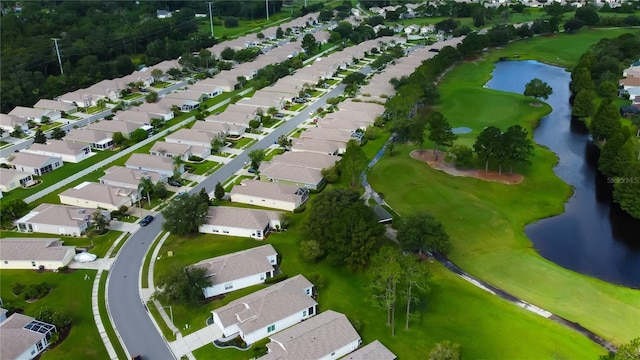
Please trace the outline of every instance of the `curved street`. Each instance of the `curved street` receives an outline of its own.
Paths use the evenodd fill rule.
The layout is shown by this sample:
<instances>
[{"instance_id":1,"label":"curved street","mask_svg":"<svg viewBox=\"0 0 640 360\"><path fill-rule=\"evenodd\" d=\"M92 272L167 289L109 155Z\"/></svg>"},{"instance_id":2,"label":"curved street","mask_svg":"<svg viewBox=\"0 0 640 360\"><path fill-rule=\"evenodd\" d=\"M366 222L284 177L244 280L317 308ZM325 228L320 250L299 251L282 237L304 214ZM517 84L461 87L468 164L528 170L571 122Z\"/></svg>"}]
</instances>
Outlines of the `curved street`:
<instances>
[{"instance_id":1,"label":"curved street","mask_svg":"<svg viewBox=\"0 0 640 360\"><path fill-rule=\"evenodd\" d=\"M175 358L166 341L152 321L143 303L140 291L140 281L143 261L155 238L160 234L163 220L162 215L158 214L153 222L148 227L142 227L130 237L126 244L121 248L110 272L107 284L107 305L115 328L127 352L131 355L140 355L147 359L170 359ZM308 112L326 105L326 98L339 96L344 90L344 85L340 84L286 122L245 151L219 169L206 179L190 190L189 193L198 193L203 187L208 192L212 192L217 182L223 183L244 166L249 160L247 153L254 149L263 149L276 142L279 136L290 132L308 118ZM366 74L371 71L369 67L365 67L359 71Z\"/></svg>"}]
</instances>

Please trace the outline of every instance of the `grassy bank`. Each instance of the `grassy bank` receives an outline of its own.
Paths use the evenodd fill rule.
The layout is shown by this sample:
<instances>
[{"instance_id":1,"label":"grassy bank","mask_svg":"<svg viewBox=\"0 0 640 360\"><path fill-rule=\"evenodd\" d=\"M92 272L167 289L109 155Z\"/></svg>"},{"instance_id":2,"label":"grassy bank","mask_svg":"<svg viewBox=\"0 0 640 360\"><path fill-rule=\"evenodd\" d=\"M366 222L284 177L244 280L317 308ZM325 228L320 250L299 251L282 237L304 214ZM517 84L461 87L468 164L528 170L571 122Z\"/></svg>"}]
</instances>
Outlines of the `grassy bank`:
<instances>
[{"instance_id":1,"label":"grassy bank","mask_svg":"<svg viewBox=\"0 0 640 360\"><path fill-rule=\"evenodd\" d=\"M565 269L541 257L524 234L524 226L536 220L562 212L564 202L570 193L569 187L551 172L557 160L556 155L538 146L530 167L518 169L526 178L518 187L447 175L409 157L412 146L399 146L395 156L383 158L370 174L369 181L376 190L385 194L385 200L402 215L421 210L430 211L442 221L450 235L454 246L450 257L464 269L486 281L528 301L576 322L618 344L628 341L637 335L640 315L640 291L632 290L587 277ZM470 144L484 126L493 125L501 127L517 123L529 128L542 109L526 108L529 101L518 95L504 93L482 88L493 68L493 62L502 56L519 55L523 58L535 58L546 62L572 66L589 45L606 36L617 36L629 30L586 30L574 35L564 34L549 38L539 38L518 42L492 53L483 60L464 63L452 70L441 83L442 103L439 107L453 127L464 126L470 127L475 131L460 138L462 143Z\"/></svg>"}]
</instances>

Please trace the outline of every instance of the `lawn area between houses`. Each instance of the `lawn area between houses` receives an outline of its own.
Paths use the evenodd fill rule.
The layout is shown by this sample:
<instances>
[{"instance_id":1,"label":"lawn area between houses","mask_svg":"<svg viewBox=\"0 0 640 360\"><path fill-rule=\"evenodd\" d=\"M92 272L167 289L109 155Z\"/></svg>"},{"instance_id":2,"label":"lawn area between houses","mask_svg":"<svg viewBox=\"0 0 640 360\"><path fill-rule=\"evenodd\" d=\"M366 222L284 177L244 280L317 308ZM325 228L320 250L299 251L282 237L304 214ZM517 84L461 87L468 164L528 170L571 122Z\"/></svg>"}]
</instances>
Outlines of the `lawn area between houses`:
<instances>
[{"instance_id":1,"label":"lawn area between houses","mask_svg":"<svg viewBox=\"0 0 640 360\"><path fill-rule=\"evenodd\" d=\"M64 243L63 245L80 247L83 248L89 248L91 245L91 240L85 237L69 237L52 234L42 233L28 233L12 231L3 231L0 234L0 238L6 238L10 237L21 238L60 238ZM106 253L113 243L122 233L122 232L111 230L107 233L100 236L95 236L93 240L94 247L88 251L100 257L104 257Z\"/></svg>"},{"instance_id":2,"label":"lawn area between houses","mask_svg":"<svg viewBox=\"0 0 640 360\"><path fill-rule=\"evenodd\" d=\"M44 360L65 359L107 359L108 355L97 330L93 316L91 301L91 294L93 282L96 272L87 270L74 270L69 273L58 273L47 271L41 273L29 270L1 270L0 275L0 295L5 305L9 304L14 307L23 309L25 315L34 316L39 309L45 306L65 311L71 316L72 326L68 337L53 349L47 351L40 357ZM41 283L42 281L49 284L54 288L47 295L35 302L29 303L15 296L10 289L17 283L25 285ZM89 280L84 280L85 275L89 276Z\"/></svg>"},{"instance_id":3,"label":"lawn area between houses","mask_svg":"<svg viewBox=\"0 0 640 360\"><path fill-rule=\"evenodd\" d=\"M367 343L378 339L402 359L424 359L436 342L447 340L463 344L464 358L504 358L535 359L559 357L570 359L596 358L605 351L580 334L512 305L473 286L449 272L437 263L430 265L435 277L431 283L432 292L421 302L421 312L418 320L413 320L408 331L404 330L404 318L401 304L397 313L397 336L391 337L389 328L385 324L385 311L375 307L369 302L366 287L368 281L363 273L353 273L326 262L311 264L301 260L299 254L299 242L304 239L301 223L307 217L303 214L295 214L289 231L270 234L268 240L264 241L207 234L201 234L190 237L170 237L163 246L161 255L174 250L174 257L164 257L156 263L156 280L173 265L184 266L204 259L269 243L279 252L282 271L290 276L298 274L308 275L316 271L323 275L325 285L319 289L319 311L333 310L345 313L351 321L361 323L360 334ZM176 325L183 330L186 323L193 326L182 335L201 329L211 310L263 287L256 286L231 293L223 299L210 302L195 308L172 305ZM244 352L207 346L196 352L197 359L249 359L253 357L253 350ZM526 338L527 342L523 344L522 338Z\"/></svg>"},{"instance_id":4,"label":"lawn area between houses","mask_svg":"<svg viewBox=\"0 0 640 360\"><path fill-rule=\"evenodd\" d=\"M551 169L557 162L556 155L538 146L530 167L514 169L526 177L522 184L513 186L467 178L449 176L409 157L413 146L401 145L392 158L385 156L369 175L369 181L375 190L385 194L385 199L401 216L421 210L430 211L443 223L452 239L453 247L450 258L468 272L527 301L582 325L618 345L638 336L638 320L640 316L640 291L614 285L567 270L541 257L524 234L524 226L528 223L563 212L563 202L570 196L570 187L555 176ZM510 108L521 109L523 102L529 102L520 95L508 94L482 88L493 68L493 62L502 56L517 54L531 56L552 64L557 57L562 65L572 65L590 44L605 36L617 36L629 30L586 30L575 35L559 35L552 38L540 38L519 42L491 53L485 60L464 63L452 70L441 83L442 103L439 107L453 127L468 126L475 131L462 137L461 142L469 145L483 127L492 124L503 128L511 124L520 123L531 131L532 115L541 111L531 108L531 114L520 112L504 113ZM465 105L466 94L471 94L478 100Z\"/></svg>"}]
</instances>

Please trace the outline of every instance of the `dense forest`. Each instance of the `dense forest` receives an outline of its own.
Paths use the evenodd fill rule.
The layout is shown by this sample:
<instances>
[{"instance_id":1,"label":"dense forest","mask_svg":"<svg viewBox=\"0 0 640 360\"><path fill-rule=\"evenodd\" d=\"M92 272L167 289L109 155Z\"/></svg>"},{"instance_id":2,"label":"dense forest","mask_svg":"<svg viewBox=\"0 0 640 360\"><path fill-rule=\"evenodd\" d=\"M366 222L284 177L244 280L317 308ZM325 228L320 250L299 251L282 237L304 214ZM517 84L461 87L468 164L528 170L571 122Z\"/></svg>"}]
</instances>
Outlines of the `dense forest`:
<instances>
[{"instance_id":1,"label":"dense forest","mask_svg":"<svg viewBox=\"0 0 640 360\"><path fill-rule=\"evenodd\" d=\"M104 79L117 77L129 74L141 64L150 65L209 47L215 43L208 33L198 32L198 22L203 20L195 17L195 13L208 14L208 2L182 1L51 1L0 2L3 11L0 24L1 93L0 111L6 113L17 105L33 105L39 98L51 98L73 90L91 85ZM227 17L250 19L265 17L266 11L265 3L254 1L214 1L213 12L219 25ZM268 9L272 15L281 11L283 0L270 0ZM156 18L157 9L172 11L172 17L164 19ZM57 38L62 62L62 74L59 66L54 44L52 38ZM18 3L22 9L14 11Z\"/></svg>"}]
</instances>

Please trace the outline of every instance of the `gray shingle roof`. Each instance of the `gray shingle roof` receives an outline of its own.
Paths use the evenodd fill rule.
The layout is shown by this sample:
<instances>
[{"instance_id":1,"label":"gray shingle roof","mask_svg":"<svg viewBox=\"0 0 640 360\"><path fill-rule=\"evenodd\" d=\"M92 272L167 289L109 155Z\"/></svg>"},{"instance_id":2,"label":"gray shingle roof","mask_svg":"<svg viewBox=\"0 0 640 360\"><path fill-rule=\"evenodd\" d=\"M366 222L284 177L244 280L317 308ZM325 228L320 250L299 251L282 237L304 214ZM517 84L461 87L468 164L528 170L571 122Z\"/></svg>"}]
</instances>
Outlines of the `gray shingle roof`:
<instances>
[{"instance_id":1,"label":"gray shingle roof","mask_svg":"<svg viewBox=\"0 0 640 360\"><path fill-rule=\"evenodd\" d=\"M318 359L331 356L331 353L355 341L360 340L360 336L353 327L345 315L331 310L328 310L307 320L269 337L272 341L267 346L270 352L266 356L259 358L265 360L282 360L289 359L293 360L304 359Z\"/></svg>"},{"instance_id":2,"label":"gray shingle roof","mask_svg":"<svg viewBox=\"0 0 640 360\"><path fill-rule=\"evenodd\" d=\"M102 203L110 204L118 208L122 203L122 197L131 197L135 192L134 190L126 188L116 187L98 183L84 182L83 183L73 188L65 190L65 191L59 194L60 198L64 196L79 199Z\"/></svg>"},{"instance_id":3,"label":"gray shingle roof","mask_svg":"<svg viewBox=\"0 0 640 360\"><path fill-rule=\"evenodd\" d=\"M207 276L212 276L212 285L220 284L257 274L264 273L273 270L273 266L266 257L278 254L276 250L269 244L262 246L212 258L200 261L192 266L205 269Z\"/></svg>"},{"instance_id":4,"label":"gray shingle roof","mask_svg":"<svg viewBox=\"0 0 640 360\"><path fill-rule=\"evenodd\" d=\"M345 360L394 360L398 357L393 353L381 343L377 339L375 341L359 349L348 355L343 358Z\"/></svg>"},{"instance_id":5,"label":"gray shingle roof","mask_svg":"<svg viewBox=\"0 0 640 360\"><path fill-rule=\"evenodd\" d=\"M218 315L224 327L238 323L238 327L246 334L273 324L279 320L317 305L315 300L305 293L305 289L314 286L304 276L298 275L233 301L224 306L212 311Z\"/></svg>"},{"instance_id":6,"label":"gray shingle roof","mask_svg":"<svg viewBox=\"0 0 640 360\"><path fill-rule=\"evenodd\" d=\"M271 163L278 163L295 165L320 170L334 166L341 158L340 157L326 154L295 152L286 152L271 159Z\"/></svg>"},{"instance_id":7,"label":"gray shingle roof","mask_svg":"<svg viewBox=\"0 0 640 360\"><path fill-rule=\"evenodd\" d=\"M208 213L205 218L205 224L250 229L262 229L272 220L279 219L281 213L276 211L242 208L219 206L215 207L209 207Z\"/></svg>"},{"instance_id":8,"label":"gray shingle roof","mask_svg":"<svg viewBox=\"0 0 640 360\"><path fill-rule=\"evenodd\" d=\"M22 152L18 152L13 154L14 158L11 160L11 164L15 165L19 165L36 168L39 168L46 164L49 161L53 159L62 162L61 158L53 156L36 154Z\"/></svg>"},{"instance_id":9,"label":"gray shingle roof","mask_svg":"<svg viewBox=\"0 0 640 360\"><path fill-rule=\"evenodd\" d=\"M74 206L42 203L26 215L15 222L20 223L29 223L44 224L62 226L70 226L79 227L91 220L92 214L96 209L87 209Z\"/></svg>"},{"instance_id":10,"label":"gray shingle roof","mask_svg":"<svg viewBox=\"0 0 640 360\"><path fill-rule=\"evenodd\" d=\"M25 325L29 324L34 319L30 317L18 313L14 313L8 318L0 324L0 354L0 358L5 359L15 359L45 337L45 335L31 330L24 329Z\"/></svg>"},{"instance_id":11,"label":"gray shingle roof","mask_svg":"<svg viewBox=\"0 0 640 360\"><path fill-rule=\"evenodd\" d=\"M36 152L47 152L68 155L76 155L84 152L90 146L87 144L70 142L66 142L61 140L48 140L46 144L33 143L28 150Z\"/></svg>"},{"instance_id":12,"label":"gray shingle roof","mask_svg":"<svg viewBox=\"0 0 640 360\"><path fill-rule=\"evenodd\" d=\"M57 238L4 238L0 240L0 259L3 261L7 260L20 261L31 261L35 260L42 261L58 261L64 259L69 251L74 251L75 247L71 246L64 246L62 241Z\"/></svg>"},{"instance_id":13,"label":"gray shingle roof","mask_svg":"<svg viewBox=\"0 0 640 360\"><path fill-rule=\"evenodd\" d=\"M126 167L138 167L146 169L156 169L166 171L173 171L174 167L174 162L172 158L168 158L146 154L133 153L125 163Z\"/></svg>"},{"instance_id":14,"label":"gray shingle roof","mask_svg":"<svg viewBox=\"0 0 640 360\"><path fill-rule=\"evenodd\" d=\"M285 181L315 185L321 182L323 178L321 170L288 164L263 162L261 165L259 170L261 175L271 179L281 180Z\"/></svg>"},{"instance_id":15,"label":"gray shingle roof","mask_svg":"<svg viewBox=\"0 0 640 360\"><path fill-rule=\"evenodd\" d=\"M299 188L298 186L260 181L251 179L243 179L240 185L234 186L230 192L232 196L235 194L258 197L268 199L291 202L297 202L302 196L295 193Z\"/></svg>"}]
</instances>

